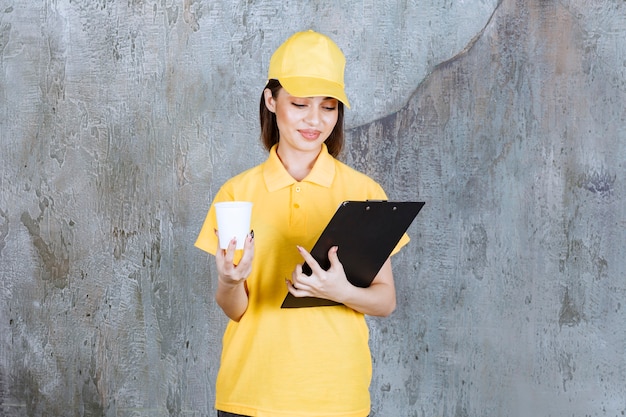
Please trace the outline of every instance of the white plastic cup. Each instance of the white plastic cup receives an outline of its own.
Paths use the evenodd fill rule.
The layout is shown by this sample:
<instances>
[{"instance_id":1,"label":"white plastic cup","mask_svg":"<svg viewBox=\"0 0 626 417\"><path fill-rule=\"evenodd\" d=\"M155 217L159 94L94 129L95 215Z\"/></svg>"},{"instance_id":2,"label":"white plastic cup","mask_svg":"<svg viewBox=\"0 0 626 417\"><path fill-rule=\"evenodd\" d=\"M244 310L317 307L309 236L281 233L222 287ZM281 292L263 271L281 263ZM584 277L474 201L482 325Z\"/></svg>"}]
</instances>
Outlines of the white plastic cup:
<instances>
[{"instance_id":1,"label":"white plastic cup","mask_svg":"<svg viewBox=\"0 0 626 417\"><path fill-rule=\"evenodd\" d=\"M217 220L219 247L225 250L234 236L237 240L236 249L243 249L246 237L250 232L250 225L252 202L237 201L215 203L216 216Z\"/></svg>"}]
</instances>

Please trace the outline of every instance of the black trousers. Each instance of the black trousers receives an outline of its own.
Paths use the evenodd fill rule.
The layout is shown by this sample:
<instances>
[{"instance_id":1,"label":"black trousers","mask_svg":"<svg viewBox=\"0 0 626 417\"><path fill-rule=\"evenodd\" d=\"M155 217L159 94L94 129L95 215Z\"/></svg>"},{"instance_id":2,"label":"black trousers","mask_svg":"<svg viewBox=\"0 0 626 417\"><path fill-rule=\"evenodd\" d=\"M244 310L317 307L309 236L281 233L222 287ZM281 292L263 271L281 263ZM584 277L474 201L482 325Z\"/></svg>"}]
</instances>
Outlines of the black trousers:
<instances>
[{"instance_id":1,"label":"black trousers","mask_svg":"<svg viewBox=\"0 0 626 417\"><path fill-rule=\"evenodd\" d=\"M220 411L218 409L217 413L217 417L247 417L249 416L245 416L237 414L236 414Z\"/></svg>"},{"instance_id":2,"label":"black trousers","mask_svg":"<svg viewBox=\"0 0 626 417\"><path fill-rule=\"evenodd\" d=\"M230 413L217 410L217 417L250 417L237 414Z\"/></svg>"}]
</instances>

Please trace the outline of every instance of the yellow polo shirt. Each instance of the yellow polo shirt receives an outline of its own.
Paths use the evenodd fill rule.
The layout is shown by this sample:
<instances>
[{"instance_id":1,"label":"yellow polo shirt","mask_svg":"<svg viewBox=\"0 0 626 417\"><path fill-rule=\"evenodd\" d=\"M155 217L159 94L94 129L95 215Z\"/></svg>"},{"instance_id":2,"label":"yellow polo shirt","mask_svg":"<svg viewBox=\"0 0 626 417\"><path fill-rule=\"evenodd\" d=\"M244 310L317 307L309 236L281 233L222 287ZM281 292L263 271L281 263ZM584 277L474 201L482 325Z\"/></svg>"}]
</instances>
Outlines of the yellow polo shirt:
<instances>
[{"instance_id":1,"label":"yellow polo shirt","mask_svg":"<svg viewBox=\"0 0 626 417\"><path fill-rule=\"evenodd\" d=\"M387 199L384 191L376 182L332 157L324 146L312 170L304 180L299 182L289 175L276 154L276 147L272 148L268 159L263 163L230 179L219 190L209 210L195 245L204 251L215 254L217 244L214 202L240 200L253 202L251 224L255 238L255 255L251 274L248 278L249 305L240 322L229 321L224 335L221 363L217 378L215 407L219 410L256 417L366 417L370 410L369 387L372 369L368 340L369 334L364 315L344 306L286 309L279 308L288 291L284 280L290 278L296 264L304 262L295 245L310 250L341 202L348 200ZM398 250L410 240L405 235L394 251Z\"/></svg>"}]
</instances>

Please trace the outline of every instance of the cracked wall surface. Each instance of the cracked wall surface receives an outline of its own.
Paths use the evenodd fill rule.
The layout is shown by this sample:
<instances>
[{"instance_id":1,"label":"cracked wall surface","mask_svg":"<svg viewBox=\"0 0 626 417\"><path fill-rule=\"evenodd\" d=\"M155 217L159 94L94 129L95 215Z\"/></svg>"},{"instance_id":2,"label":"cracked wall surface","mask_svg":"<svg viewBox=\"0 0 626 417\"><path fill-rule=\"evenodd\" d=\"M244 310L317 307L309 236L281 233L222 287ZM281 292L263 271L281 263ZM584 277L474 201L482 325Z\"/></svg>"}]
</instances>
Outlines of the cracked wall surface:
<instances>
[{"instance_id":1,"label":"cracked wall surface","mask_svg":"<svg viewBox=\"0 0 626 417\"><path fill-rule=\"evenodd\" d=\"M369 318L374 365L371 417L619 416L626 413L626 280L626 202L624 181L626 174L626 5L623 1L533 0L288 2L55 0L42 2L5 1L0 7L0 416L213 416L214 385L225 318L213 300L215 280L213 261L192 246L211 198L226 179L266 158L258 139L257 107L271 51L294 31L312 28L331 35L344 50L348 62L346 79L352 110L347 113L347 145L341 159L378 180L392 199L428 202L409 231L413 241L393 259L399 307L389 319Z\"/></svg>"}]
</instances>

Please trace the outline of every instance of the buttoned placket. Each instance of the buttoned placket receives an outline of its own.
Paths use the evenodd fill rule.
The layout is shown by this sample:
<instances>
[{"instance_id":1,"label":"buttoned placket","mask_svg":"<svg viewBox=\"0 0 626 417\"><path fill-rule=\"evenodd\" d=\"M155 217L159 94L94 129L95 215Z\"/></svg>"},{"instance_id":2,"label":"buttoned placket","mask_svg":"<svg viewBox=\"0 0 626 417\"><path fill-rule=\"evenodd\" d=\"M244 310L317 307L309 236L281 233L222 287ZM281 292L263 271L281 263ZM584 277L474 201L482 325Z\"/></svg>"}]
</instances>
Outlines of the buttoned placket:
<instances>
[{"instance_id":1,"label":"buttoned placket","mask_svg":"<svg viewBox=\"0 0 626 417\"><path fill-rule=\"evenodd\" d=\"M305 211L303 207L304 200L305 184L298 182L291 185L291 213L292 225L296 230L298 234L305 234L306 230L306 216Z\"/></svg>"}]
</instances>

